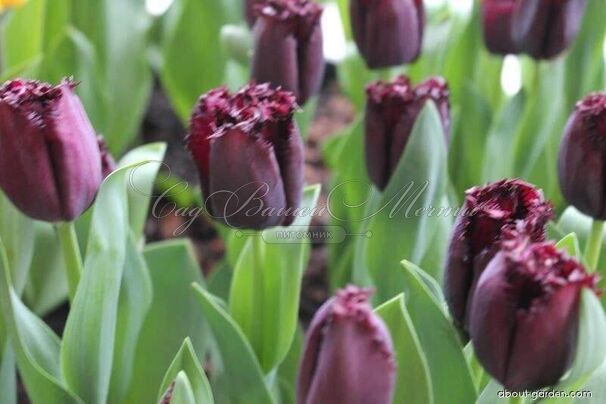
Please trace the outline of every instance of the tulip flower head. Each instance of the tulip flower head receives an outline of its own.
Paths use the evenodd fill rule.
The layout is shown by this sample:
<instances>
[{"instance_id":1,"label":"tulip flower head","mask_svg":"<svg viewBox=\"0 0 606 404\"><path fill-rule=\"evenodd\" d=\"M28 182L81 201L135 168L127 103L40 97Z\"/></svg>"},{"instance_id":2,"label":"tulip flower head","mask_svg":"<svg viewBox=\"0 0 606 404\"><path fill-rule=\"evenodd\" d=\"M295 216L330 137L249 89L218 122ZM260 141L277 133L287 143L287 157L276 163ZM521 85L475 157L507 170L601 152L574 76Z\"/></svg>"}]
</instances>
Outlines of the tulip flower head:
<instances>
[{"instance_id":1,"label":"tulip flower head","mask_svg":"<svg viewBox=\"0 0 606 404\"><path fill-rule=\"evenodd\" d=\"M66 79L56 87L42 82L17 79L6 83L0 89L0 183L0 187L17 208L27 215L35 219L53 222L73 220L83 213L92 203L102 179L101 158L95 132L74 89L76 84Z\"/></svg>"},{"instance_id":2,"label":"tulip flower head","mask_svg":"<svg viewBox=\"0 0 606 404\"><path fill-rule=\"evenodd\" d=\"M449 89L444 79L438 77L429 79L415 88L406 76L399 76L392 82L384 82L380 81L373 83L367 87L367 100L365 116L365 150L368 173L371 180L380 190L384 190L393 174L396 170L401 157L404 152L418 116L427 101L431 99L436 105L441 117L445 140L447 144L450 134Z\"/></svg>"},{"instance_id":3,"label":"tulip flower head","mask_svg":"<svg viewBox=\"0 0 606 404\"><path fill-rule=\"evenodd\" d=\"M576 38L580 30L587 3L586 0L518 0L512 22L512 35L515 42L521 51L536 59L551 59L563 52Z\"/></svg>"},{"instance_id":4,"label":"tulip flower head","mask_svg":"<svg viewBox=\"0 0 606 404\"><path fill-rule=\"evenodd\" d=\"M299 205L302 197L303 179L303 144L293 117L296 105L293 93L273 89L267 84L258 85L249 84L233 95L224 88L215 89L202 96L196 106L191 119L187 146L197 165L207 208L216 219L232 227L258 229L281 225L289 225L294 219L293 212Z\"/></svg>"},{"instance_id":5,"label":"tulip flower head","mask_svg":"<svg viewBox=\"0 0 606 404\"><path fill-rule=\"evenodd\" d=\"M470 323L470 333L476 355L486 370L507 389L513 391L534 390L556 384L572 364L576 352L581 291L585 288L595 291L597 277L588 274L580 263L559 250L550 242L532 243L528 237L514 234L502 243L502 251L495 256L479 279L471 308Z\"/></svg>"},{"instance_id":6,"label":"tulip flower head","mask_svg":"<svg viewBox=\"0 0 606 404\"><path fill-rule=\"evenodd\" d=\"M388 330L380 318L373 312L368 300L371 294L369 290L349 286L339 292L319 309L312 321L307 336L298 378L297 403L302 404L333 403L362 404L368 403L379 404L390 404L394 393L396 369L391 338Z\"/></svg>"},{"instance_id":7,"label":"tulip flower head","mask_svg":"<svg viewBox=\"0 0 606 404\"><path fill-rule=\"evenodd\" d=\"M397 66L415 61L421 52L425 21L425 12L422 0L350 0L350 10L353 35L359 51L369 68L373 69Z\"/></svg>"},{"instance_id":8,"label":"tulip flower head","mask_svg":"<svg viewBox=\"0 0 606 404\"><path fill-rule=\"evenodd\" d=\"M324 73L325 64L323 54L323 40L320 19L323 10L321 6L311 0L266 0L257 6L257 20L253 28L254 44L251 72L251 78L259 82L266 82L292 92L296 95L298 103L302 105L311 97L317 94L321 86Z\"/></svg>"},{"instance_id":9,"label":"tulip flower head","mask_svg":"<svg viewBox=\"0 0 606 404\"><path fill-rule=\"evenodd\" d=\"M517 47L514 42L511 29L513 15L515 10L516 0L483 0L481 4L483 32L484 36L484 40L488 49L491 53L499 55L517 54Z\"/></svg>"},{"instance_id":10,"label":"tulip flower head","mask_svg":"<svg viewBox=\"0 0 606 404\"><path fill-rule=\"evenodd\" d=\"M455 323L463 334L467 333L469 309L477 282L488 263L501 248L500 243L507 231L518 228L528 234L531 240L536 242L545 240L545 225L553 217L553 209L551 204L545 200L541 192L530 184L515 180L504 180L482 187L477 187L467 191L462 213L457 217L451 237L448 252L444 278L444 290L449 309Z\"/></svg>"},{"instance_id":11,"label":"tulip flower head","mask_svg":"<svg viewBox=\"0 0 606 404\"><path fill-rule=\"evenodd\" d=\"M606 173L604 169L606 162L606 93L597 93L589 96L577 104L575 110L568 121L561 144L558 165L560 186L565 199L576 208L585 214L599 220L606 220Z\"/></svg>"}]
</instances>

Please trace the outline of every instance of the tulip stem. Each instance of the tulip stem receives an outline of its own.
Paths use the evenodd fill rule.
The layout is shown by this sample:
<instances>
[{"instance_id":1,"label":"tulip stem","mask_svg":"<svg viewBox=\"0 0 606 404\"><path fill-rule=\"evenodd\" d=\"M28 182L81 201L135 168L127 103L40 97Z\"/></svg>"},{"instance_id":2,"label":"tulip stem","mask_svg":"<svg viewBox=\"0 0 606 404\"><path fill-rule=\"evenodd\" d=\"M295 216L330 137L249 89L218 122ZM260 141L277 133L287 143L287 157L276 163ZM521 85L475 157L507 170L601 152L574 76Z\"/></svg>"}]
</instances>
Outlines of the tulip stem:
<instances>
[{"instance_id":1,"label":"tulip stem","mask_svg":"<svg viewBox=\"0 0 606 404\"><path fill-rule=\"evenodd\" d=\"M603 235L604 225L604 221L598 220L593 220L590 233L587 242L585 253L585 259L590 271L596 271L599 260L601 250Z\"/></svg>"},{"instance_id":2,"label":"tulip stem","mask_svg":"<svg viewBox=\"0 0 606 404\"><path fill-rule=\"evenodd\" d=\"M79 282L83 265L78 242L73 222L57 223L56 225L56 229L65 263L65 268L68 285L68 290L70 302L73 302Z\"/></svg>"}]
</instances>

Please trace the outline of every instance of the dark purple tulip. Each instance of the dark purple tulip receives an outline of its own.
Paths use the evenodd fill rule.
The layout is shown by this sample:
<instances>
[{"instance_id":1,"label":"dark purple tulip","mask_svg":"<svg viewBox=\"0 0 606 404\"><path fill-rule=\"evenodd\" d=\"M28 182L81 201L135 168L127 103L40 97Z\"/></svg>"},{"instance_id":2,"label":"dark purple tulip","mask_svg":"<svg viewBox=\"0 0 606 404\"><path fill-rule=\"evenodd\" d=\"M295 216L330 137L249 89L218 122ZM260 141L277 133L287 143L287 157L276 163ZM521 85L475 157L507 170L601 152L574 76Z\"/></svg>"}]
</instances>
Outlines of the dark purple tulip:
<instances>
[{"instance_id":1,"label":"dark purple tulip","mask_svg":"<svg viewBox=\"0 0 606 404\"><path fill-rule=\"evenodd\" d=\"M518 0L512 23L512 34L515 42L520 50L536 59L550 59L562 53L576 38L580 30L586 6L586 0Z\"/></svg>"},{"instance_id":2,"label":"dark purple tulip","mask_svg":"<svg viewBox=\"0 0 606 404\"><path fill-rule=\"evenodd\" d=\"M297 396L297 404L347 403L352 404L391 404L395 386L396 369L393 348L390 334L383 322L372 310L368 300L371 293L367 290L349 285L346 289L337 292L336 296L325 303L315 315L308 331L298 377Z\"/></svg>"},{"instance_id":3,"label":"dark purple tulip","mask_svg":"<svg viewBox=\"0 0 606 404\"><path fill-rule=\"evenodd\" d=\"M558 165L560 186L565 199L572 205L585 214L600 220L606 220L606 173L603 169L606 165L606 93L597 93L589 96L578 103L574 112L568 121L561 144Z\"/></svg>"},{"instance_id":4,"label":"dark purple tulip","mask_svg":"<svg viewBox=\"0 0 606 404\"><path fill-rule=\"evenodd\" d=\"M80 216L91 204L102 181L101 160L95 132L78 97L74 92L75 84L67 79L56 86L40 82L17 79L6 83L0 89L0 172L0 186L10 200L25 214L35 219L52 222L71 221Z\"/></svg>"},{"instance_id":5,"label":"dark purple tulip","mask_svg":"<svg viewBox=\"0 0 606 404\"><path fill-rule=\"evenodd\" d=\"M292 118L296 107L295 96L289 92L271 89L269 84L258 85L249 84L233 95L223 87L211 91L201 97L192 115L187 145L197 165L207 208L216 219L232 227L259 229L280 225L290 225L294 219L294 211L299 205L302 197L303 179L303 146L297 127Z\"/></svg>"},{"instance_id":6,"label":"dark purple tulip","mask_svg":"<svg viewBox=\"0 0 606 404\"><path fill-rule=\"evenodd\" d=\"M254 43L251 76L254 81L271 83L275 87L281 87L296 94L298 103L302 105L311 97L318 93L322 83L325 65L323 54L323 41L320 20L323 8L311 0L267 0L257 5L258 17L253 29Z\"/></svg>"},{"instance_id":7,"label":"dark purple tulip","mask_svg":"<svg viewBox=\"0 0 606 404\"><path fill-rule=\"evenodd\" d=\"M513 40L511 27L512 23L512 18L515 10L516 0L483 0L481 4L483 32L485 44L491 53L499 55L517 54L517 48Z\"/></svg>"},{"instance_id":8,"label":"dark purple tulip","mask_svg":"<svg viewBox=\"0 0 606 404\"><path fill-rule=\"evenodd\" d=\"M545 225L552 218L553 210L551 204L544 199L542 193L531 185L519 180L504 180L482 187L477 187L467 191L464 206L456 220L450 241L444 277L444 290L449 309L455 323L463 334L467 334L470 306L477 281L488 263L499 250L504 232L520 227L529 234L532 241L543 241L545 237Z\"/></svg>"},{"instance_id":9,"label":"dark purple tulip","mask_svg":"<svg viewBox=\"0 0 606 404\"><path fill-rule=\"evenodd\" d=\"M112 155L108 149L106 142L102 136L97 136L98 145L101 157L102 171L102 177L105 178L110 174L116 169L116 164L114 159Z\"/></svg>"},{"instance_id":10,"label":"dark purple tulip","mask_svg":"<svg viewBox=\"0 0 606 404\"><path fill-rule=\"evenodd\" d=\"M396 169L412 131L418 115L428 99L434 101L440 113L444 130L444 135L447 143L450 136L449 92L447 84L443 79L438 77L429 79L415 88L407 77L399 76L392 82L375 82L367 87L367 100L365 116L365 149L367 168L370 179L380 190L384 190Z\"/></svg>"},{"instance_id":11,"label":"dark purple tulip","mask_svg":"<svg viewBox=\"0 0 606 404\"><path fill-rule=\"evenodd\" d=\"M582 288L595 289L597 277L587 274L581 264L555 248L553 243L531 243L528 237L516 237L502 242L503 248L488 265L478 281L470 314L470 333L476 355L485 370L510 391L534 390L556 384L571 365L575 355L579 320L579 305Z\"/></svg>"},{"instance_id":12,"label":"dark purple tulip","mask_svg":"<svg viewBox=\"0 0 606 404\"><path fill-rule=\"evenodd\" d=\"M421 51L425 20L425 12L422 0L350 0L350 10L353 35L360 53L365 60L369 68L374 69L401 65L405 63L411 63L417 59Z\"/></svg>"}]
</instances>

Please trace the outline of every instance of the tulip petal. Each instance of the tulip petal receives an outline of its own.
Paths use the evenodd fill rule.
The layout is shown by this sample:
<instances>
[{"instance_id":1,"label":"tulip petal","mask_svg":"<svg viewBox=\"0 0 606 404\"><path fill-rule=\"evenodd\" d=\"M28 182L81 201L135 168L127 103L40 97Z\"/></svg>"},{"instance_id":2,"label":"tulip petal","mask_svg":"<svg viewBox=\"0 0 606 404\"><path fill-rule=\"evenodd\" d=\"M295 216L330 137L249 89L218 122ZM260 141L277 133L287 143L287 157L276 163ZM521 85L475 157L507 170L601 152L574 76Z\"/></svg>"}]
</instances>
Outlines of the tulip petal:
<instances>
[{"instance_id":1,"label":"tulip petal","mask_svg":"<svg viewBox=\"0 0 606 404\"><path fill-rule=\"evenodd\" d=\"M304 40L299 40L298 46L299 74L299 83L298 87L299 91L298 102L302 105L312 96L318 93L321 87L324 74L325 66L323 48L323 36L320 24L315 24L309 37Z\"/></svg>"}]
</instances>

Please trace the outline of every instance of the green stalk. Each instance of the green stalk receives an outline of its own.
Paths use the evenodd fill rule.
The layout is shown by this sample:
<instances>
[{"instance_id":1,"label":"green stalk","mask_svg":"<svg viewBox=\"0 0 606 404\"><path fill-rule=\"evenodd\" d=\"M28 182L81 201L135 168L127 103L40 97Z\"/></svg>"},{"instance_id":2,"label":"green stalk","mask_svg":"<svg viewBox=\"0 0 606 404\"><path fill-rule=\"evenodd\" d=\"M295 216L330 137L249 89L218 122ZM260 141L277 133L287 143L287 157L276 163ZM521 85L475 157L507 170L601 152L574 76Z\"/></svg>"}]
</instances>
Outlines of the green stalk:
<instances>
[{"instance_id":1,"label":"green stalk","mask_svg":"<svg viewBox=\"0 0 606 404\"><path fill-rule=\"evenodd\" d=\"M591 230L587 241L585 253L585 260L588 266L588 270L592 272L596 270L599 260L601 250L603 235L604 221L594 219L592 223Z\"/></svg>"},{"instance_id":2,"label":"green stalk","mask_svg":"<svg viewBox=\"0 0 606 404\"><path fill-rule=\"evenodd\" d=\"M70 302L73 302L79 282L83 266L79 247L73 222L66 222L62 223L58 223L55 225L62 252L64 258L66 275L68 283L68 290Z\"/></svg>"}]
</instances>

